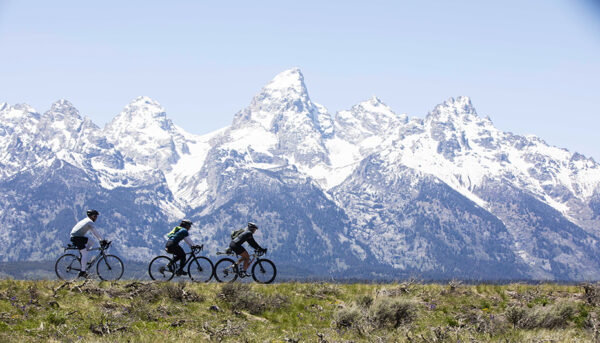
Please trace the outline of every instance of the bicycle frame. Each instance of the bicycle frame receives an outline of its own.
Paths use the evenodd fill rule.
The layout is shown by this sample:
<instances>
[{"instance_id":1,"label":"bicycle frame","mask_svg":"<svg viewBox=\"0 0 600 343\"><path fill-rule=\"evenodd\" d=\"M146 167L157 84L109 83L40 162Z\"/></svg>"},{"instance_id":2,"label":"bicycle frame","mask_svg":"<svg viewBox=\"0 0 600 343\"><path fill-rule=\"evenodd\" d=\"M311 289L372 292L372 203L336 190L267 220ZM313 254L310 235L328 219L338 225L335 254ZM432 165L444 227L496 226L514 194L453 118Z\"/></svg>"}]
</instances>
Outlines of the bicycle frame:
<instances>
[{"instance_id":1,"label":"bicycle frame","mask_svg":"<svg viewBox=\"0 0 600 343\"><path fill-rule=\"evenodd\" d=\"M240 261L235 261L234 256L241 256L229 250L225 252L217 252L217 255L226 255L231 256L220 259L215 265L214 275L218 282L232 282L238 278L243 278L250 275L255 282L262 283L270 283L275 279L277 272L275 264L271 260L261 257L266 252L255 250L250 260L249 258L249 266L251 273L249 274L240 267Z\"/></svg>"},{"instance_id":2,"label":"bicycle frame","mask_svg":"<svg viewBox=\"0 0 600 343\"><path fill-rule=\"evenodd\" d=\"M90 251L99 250L99 253L93 256L87 263L86 271L87 270L91 270L95 263L101 259L99 258L101 258L106 255L105 251L110 245L109 243L109 245L103 248L104 247L102 247L93 248L87 251ZM78 255L79 253L78 260L81 261L82 255L80 251L84 249L78 249L75 247L69 246L65 248L64 249L65 254L68 250L78 250ZM80 271L81 271L81 269L73 268L73 270Z\"/></svg>"},{"instance_id":3,"label":"bicycle frame","mask_svg":"<svg viewBox=\"0 0 600 343\"><path fill-rule=\"evenodd\" d=\"M239 266L242 261L241 255L239 255L233 252L229 253L221 253L217 252L217 255L221 255L236 256L237 260L233 266L231 267L233 268L235 273L240 277L245 277L241 275L243 270L239 267ZM257 249L251 254L249 254L251 258L248 263L249 269L255 261L261 255L257 253Z\"/></svg>"},{"instance_id":4,"label":"bicycle frame","mask_svg":"<svg viewBox=\"0 0 600 343\"><path fill-rule=\"evenodd\" d=\"M186 253L186 258L185 263L181 268L181 269L185 268L186 264L187 266L189 262L195 258L199 257L195 255L195 251L193 248L190 252ZM177 266L178 268L178 263L180 263L179 261L177 262L175 262L173 267ZM173 253L167 253L174 257L176 255ZM172 261L175 258L171 258Z\"/></svg>"}]
</instances>

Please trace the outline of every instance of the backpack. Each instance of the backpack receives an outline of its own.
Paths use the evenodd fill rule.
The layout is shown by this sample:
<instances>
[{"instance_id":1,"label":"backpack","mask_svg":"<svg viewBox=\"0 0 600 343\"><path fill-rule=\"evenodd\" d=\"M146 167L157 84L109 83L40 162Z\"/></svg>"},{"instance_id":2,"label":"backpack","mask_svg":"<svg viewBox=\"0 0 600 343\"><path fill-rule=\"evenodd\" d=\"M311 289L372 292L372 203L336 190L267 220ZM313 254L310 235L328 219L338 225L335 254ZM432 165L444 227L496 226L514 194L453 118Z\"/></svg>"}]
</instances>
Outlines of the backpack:
<instances>
[{"instance_id":1,"label":"backpack","mask_svg":"<svg viewBox=\"0 0 600 343\"><path fill-rule=\"evenodd\" d=\"M245 230L245 228L243 228L241 229L232 231L231 235L231 239L233 240L243 233Z\"/></svg>"},{"instance_id":2,"label":"backpack","mask_svg":"<svg viewBox=\"0 0 600 343\"><path fill-rule=\"evenodd\" d=\"M179 226L177 226L166 235L169 238L171 238L181 229L183 228Z\"/></svg>"}]
</instances>

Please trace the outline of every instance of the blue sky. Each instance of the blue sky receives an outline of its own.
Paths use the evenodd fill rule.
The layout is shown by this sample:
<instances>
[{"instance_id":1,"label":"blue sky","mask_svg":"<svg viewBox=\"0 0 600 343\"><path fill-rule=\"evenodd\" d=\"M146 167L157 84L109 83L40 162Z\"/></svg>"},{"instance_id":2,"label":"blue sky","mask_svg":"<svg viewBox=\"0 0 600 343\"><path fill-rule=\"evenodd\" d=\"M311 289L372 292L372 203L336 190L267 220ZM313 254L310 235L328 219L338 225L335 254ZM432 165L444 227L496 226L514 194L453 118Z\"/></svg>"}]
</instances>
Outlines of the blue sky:
<instances>
[{"instance_id":1,"label":"blue sky","mask_svg":"<svg viewBox=\"0 0 600 343\"><path fill-rule=\"evenodd\" d=\"M422 118L437 104L452 96L470 95L479 115L489 115L499 129L520 134L536 134L551 144L577 151L600 161L600 33L600 6L593 0L469 1L228 1L224 2L178 1L169 3L162 1L0 1L0 102L31 104L39 111L46 111L54 100L65 98L102 127L136 96L147 95L161 102L174 122L191 133L204 134L230 124L234 114L249 104L252 97L276 74L291 67L301 67L312 100L324 105L333 113L376 95L398 112Z\"/></svg>"}]
</instances>

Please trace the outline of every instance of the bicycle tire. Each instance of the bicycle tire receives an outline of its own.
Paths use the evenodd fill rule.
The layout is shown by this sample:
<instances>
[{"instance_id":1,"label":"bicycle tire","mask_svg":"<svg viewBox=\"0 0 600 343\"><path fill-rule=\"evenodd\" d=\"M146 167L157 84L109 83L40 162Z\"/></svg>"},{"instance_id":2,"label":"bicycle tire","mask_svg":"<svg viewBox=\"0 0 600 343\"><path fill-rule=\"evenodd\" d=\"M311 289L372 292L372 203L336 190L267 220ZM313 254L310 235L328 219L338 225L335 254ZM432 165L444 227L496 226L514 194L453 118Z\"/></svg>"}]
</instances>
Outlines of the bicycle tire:
<instances>
[{"instance_id":1,"label":"bicycle tire","mask_svg":"<svg viewBox=\"0 0 600 343\"><path fill-rule=\"evenodd\" d=\"M150 263L148 268L148 272L152 280L164 281L168 281L172 279L174 275L174 268L169 268L169 265L171 265L172 261L169 257L165 256L156 256Z\"/></svg>"},{"instance_id":2,"label":"bicycle tire","mask_svg":"<svg viewBox=\"0 0 600 343\"><path fill-rule=\"evenodd\" d=\"M275 277L276 277L277 271L275 264L271 260L267 259L257 259L252 268L252 277L257 283L268 284L274 281ZM257 265L259 267L257 270Z\"/></svg>"},{"instance_id":3,"label":"bicycle tire","mask_svg":"<svg viewBox=\"0 0 600 343\"><path fill-rule=\"evenodd\" d=\"M114 255L104 255L97 261L96 266L96 270L99 278L105 281L114 281L119 280L122 276L124 272L124 267L123 263L120 258Z\"/></svg>"},{"instance_id":4,"label":"bicycle tire","mask_svg":"<svg viewBox=\"0 0 600 343\"><path fill-rule=\"evenodd\" d=\"M192 281L197 282L208 282L212 279L214 272L214 266L211 260L203 256L197 256L191 260L188 264L188 275Z\"/></svg>"},{"instance_id":5,"label":"bicycle tire","mask_svg":"<svg viewBox=\"0 0 600 343\"><path fill-rule=\"evenodd\" d=\"M219 282L233 282L238 278L237 269L235 266L235 261L229 258L223 258L216 263L214 269L214 273L215 279Z\"/></svg>"},{"instance_id":6,"label":"bicycle tire","mask_svg":"<svg viewBox=\"0 0 600 343\"><path fill-rule=\"evenodd\" d=\"M81 269L81 263L79 259L76 255L70 254L64 254L58 258L55 264L55 272L58 278L62 280L73 280L77 278Z\"/></svg>"}]
</instances>

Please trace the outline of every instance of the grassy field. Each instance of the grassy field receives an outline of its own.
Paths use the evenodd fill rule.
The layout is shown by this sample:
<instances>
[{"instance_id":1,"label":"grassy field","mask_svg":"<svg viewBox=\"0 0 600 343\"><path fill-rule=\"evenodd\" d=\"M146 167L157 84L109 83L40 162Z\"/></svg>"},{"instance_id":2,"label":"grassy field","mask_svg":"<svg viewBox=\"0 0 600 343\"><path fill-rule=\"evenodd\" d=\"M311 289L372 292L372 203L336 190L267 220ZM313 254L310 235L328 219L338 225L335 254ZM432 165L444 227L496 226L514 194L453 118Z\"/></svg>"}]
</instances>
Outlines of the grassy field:
<instances>
[{"instance_id":1,"label":"grassy field","mask_svg":"<svg viewBox=\"0 0 600 343\"><path fill-rule=\"evenodd\" d=\"M27 281L1 280L0 285L0 342L77 342L81 341L112 342L327 342L600 342L600 285L559 285L553 284L465 285L454 282L447 284L423 284L411 282L391 284L284 283L268 285L238 283L230 284L157 283L133 281L110 283L91 280L68 283L57 281Z\"/></svg>"}]
</instances>

